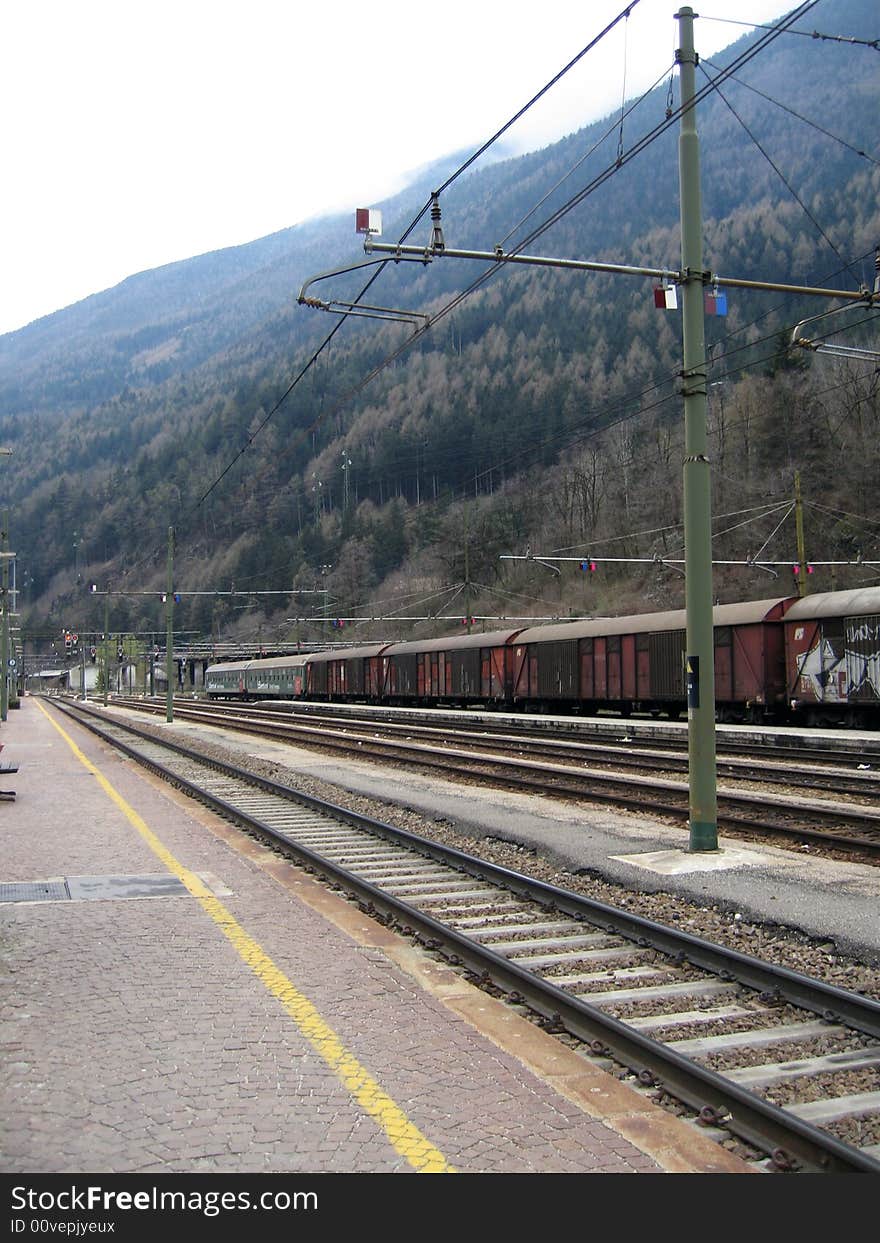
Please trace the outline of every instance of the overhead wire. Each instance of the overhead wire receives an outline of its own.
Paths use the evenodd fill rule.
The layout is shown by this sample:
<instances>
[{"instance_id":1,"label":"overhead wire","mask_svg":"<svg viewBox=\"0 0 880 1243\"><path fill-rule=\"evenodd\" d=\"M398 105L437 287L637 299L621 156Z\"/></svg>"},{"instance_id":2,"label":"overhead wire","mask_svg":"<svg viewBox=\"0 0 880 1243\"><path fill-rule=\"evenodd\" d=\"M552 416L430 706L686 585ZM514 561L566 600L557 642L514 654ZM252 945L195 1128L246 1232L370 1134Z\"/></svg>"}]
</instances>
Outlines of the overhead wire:
<instances>
[{"instance_id":1,"label":"overhead wire","mask_svg":"<svg viewBox=\"0 0 880 1243\"><path fill-rule=\"evenodd\" d=\"M618 171L638 155L679 119L682 110L679 108L640 140L626 153L617 159L520 243L514 253L519 253ZM330 417L350 402L379 374L424 336L437 321L447 315L488 280L492 278L504 263L504 259L489 269L433 316L430 323L417 329L412 336L377 365L335 405ZM695 93L692 107L737 69L741 68L773 42L788 26L810 11L819 0L805 0L766 35L761 37L755 46L745 52L714 81ZM629 5L521 110L449 178L435 193L439 195L526 111L579 60L627 16L634 5ZM198 508L247 450L347 318L344 312L340 320L269 413L264 418L236 456L192 508ZM353 306L362 298L387 265L383 262L354 300ZM402 236L401 242L406 238L428 209L426 203Z\"/></svg>"},{"instance_id":2,"label":"overhead wire","mask_svg":"<svg viewBox=\"0 0 880 1243\"><path fill-rule=\"evenodd\" d=\"M646 148L681 117L680 107L636 143L631 149L608 166L541 225L535 229L510 252L495 262L433 315L428 323L417 328L410 337L384 358L342 396L328 414L331 418L353 400L382 372L425 336L439 320L443 319L498 273L512 254L518 254L605 182ZM772 42L775 34L764 37L757 46L743 53L735 63L735 67L740 68ZM796 20L815 5L818 0L808 0L784 20L790 22ZM695 94L694 103L717 87L711 82ZM721 75L721 81L732 71L733 65ZM777 35L781 28L773 28Z\"/></svg>"},{"instance_id":3,"label":"overhead wire","mask_svg":"<svg viewBox=\"0 0 880 1243\"><path fill-rule=\"evenodd\" d=\"M589 150L573 164L526 214L518 223L499 239L498 245L504 246L510 239L552 196L602 145L614 132L619 127L616 119ZM633 102L620 121L621 126L625 117L629 117L644 100L666 77L665 70L641 96Z\"/></svg>"},{"instance_id":4,"label":"overhead wire","mask_svg":"<svg viewBox=\"0 0 880 1243\"><path fill-rule=\"evenodd\" d=\"M518 246L517 253L526 245L539 236L576 206L620 167L637 155L679 118L680 110L646 135L629 151L574 196ZM244 445L188 512L192 513L202 504L243 455L317 359L341 327L347 316L343 315L267 414L248 437ZM715 80L698 92L694 102L710 91L717 88L717 82L740 68L814 6L817 0L810 0L800 6L785 19L785 24L769 27L769 33L755 46L740 57ZM626 17L633 6L629 5L540 92L466 162L440 188L445 189L517 119L566 72L621 20ZM414 342L412 338L400 348L394 351L342 398L331 413L335 413L362 390L378 373L397 359ZM468 296L494 275L500 265L491 268L443 307L432 322L448 314ZM404 239L426 211L424 207L403 235ZM378 276L377 271L358 296L360 299ZM421 336L424 332L418 331L413 337Z\"/></svg>"},{"instance_id":5,"label":"overhead wire","mask_svg":"<svg viewBox=\"0 0 880 1243\"><path fill-rule=\"evenodd\" d=\"M607 432L625 423L653 412L672 401L681 398L678 391L670 392L645 405L644 398L661 389L676 382L679 376L675 373L652 382L637 392L624 394L610 405L605 405L591 412L575 424L548 437L544 436L527 447L541 450L553 446L560 449L577 444ZM525 446L520 444L510 456L497 460L477 473L476 480L484 480L489 473L503 472L506 467L521 461ZM753 350L764 343L777 341L781 331L791 332L792 324L787 329L777 330L709 361L717 363L746 350ZM778 356L775 350L745 362L741 367L725 369L727 380L773 361ZM830 329L824 333L817 333L815 339L820 340L876 320L876 316L869 315L849 325ZM834 391L841 385L835 385L819 393ZM636 400L640 403L637 409L631 409Z\"/></svg>"},{"instance_id":6,"label":"overhead wire","mask_svg":"<svg viewBox=\"0 0 880 1243\"><path fill-rule=\"evenodd\" d=\"M496 142L532 107L554 86L625 17L641 0L632 0L623 10L489 139L447 178L436 193L442 193ZM349 317L346 311L310 358L235 456L193 506L193 511L202 504L250 447L255 439L274 416ZM385 269L388 263L382 263L374 272L352 302L353 307L359 303ZM433 200L433 195L408 225L400 239L400 245L409 236L428 210Z\"/></svg>"},{"instance_id":7,"label":"overhead wire","mask_svg":"<svg viewBox=\"0 0 880 1243\"><path fill-rule=\"evenodd\" d=\"M721 99L782 182L836 256L841 263L845 262L836 246L813 213L805 203L767 151L734 107L720 87L716 90ZM698 66L708 81L712 81L702 64Z\"/></svg>"},{"instance_id":8,"label":"overhead wire","mask_svg":"<svg viewBox=\"0 0 880 1243\"><path fill-rule=\"evenodd\" d=\"M341 318L330 333L254 431L249 436L246 442L211 485L194 504L189 512L194 512L204 501L246 452L299 382L329 344L330 340L348 316L349 312L341 312ZM435 193L439 194L456 180L476 158L486 150L554 84L623 19L628 16L630 11L639 0L635 1L625 9L571 61L536 95L472 157L462 165ZM361 381L346 392L329 411L323 412L305 431L309 433L314 431L319 423L332 418L370 384L374 378L392 364L431 328L427 323L372 369ZM433 321L444 317L494 274L494 270L490 269L433 317ZM356 305L393 259L390 258L380 265L367 283L356 296L351 305ZM426 212L431 203L432 198L420 211L400 237L398 244L403 242ZM637 100L633 107L637 107L641 100ZM642 97L649 93L653 86Z\"/></svg>"},{"instance_id":9,"label":"overhead wire","mask_svg":"<svg viewBox=\"0 0 880 1243\"><path fill-rule=\"evenodd\" d=\"M875 50L880 51L880 38L871 40L850 36L845 36L823 33L817 31L789 30L785 33L821 41L830 41L865 47ZM702 20L748 27L754 29L774 29L772 26L737 19L723 18L700 13Z\"/></svg>"},{"instance_id":10,"label":"overhead wire","mask_svg":"<svg viewBox=\"0 0 880 1243\"><path fill-rule=\"evenodd\" d=\"M732 79L738 85L754 93L783 111L862 158L867 160L875 165L880 166L880 161L864 150L856 147L844 139L751 84L743 81L734 75ZM701 62L701 67L707 65L718 73L721 68L705 57Z\"/></svg>"}]
</instances>

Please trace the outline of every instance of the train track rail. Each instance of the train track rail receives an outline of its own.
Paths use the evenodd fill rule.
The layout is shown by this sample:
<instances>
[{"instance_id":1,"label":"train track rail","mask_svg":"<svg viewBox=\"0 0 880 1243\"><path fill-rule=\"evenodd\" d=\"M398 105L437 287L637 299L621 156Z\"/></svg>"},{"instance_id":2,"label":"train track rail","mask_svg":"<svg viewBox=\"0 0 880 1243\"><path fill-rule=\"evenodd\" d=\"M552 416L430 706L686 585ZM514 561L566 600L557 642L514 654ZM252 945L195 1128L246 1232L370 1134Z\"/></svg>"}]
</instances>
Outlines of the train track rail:
<instances>
[{"instance_id":1,"label":"train track rail","mask_svg":"<svg viewBox=\"0 0 880 1243\"><path fill-rule=\"evenodd\" d=\"M338 751L359 758L415 765L461 779L498 785L525 792L597 802L686 821L690 812L686 780L620 771L620 750L601 767L597 766L608 753L594 751L595 744L562 739L551 744L513 734L463 735L455 727L354 723L342 718L301 719L265 708L183 702L174 709L177 718L294 743ZM759 791L724 785L718 789L718 823L726 831L797 840L815 846L853 851L872 862L880 858L880 809L866 801L837 802L831 799L807 798L797 792L791 772L816 775L816 767L784 766L774 779L770 764L763 761L751 780L761 782ZM825 771L829 782L851 778L850 798L868 800L880 793L875 772L854 772L842 766ZM119 705L155 714L165 711L157 701L124 700ZM552 745L552 760L533 758L533 753ZM642 765L642 756L633 755L635 766ZM664 758L662 771L668 772L669 764Z\"/></svg>"},{"instance_id":2,"label":"train track rail","mask_svg":"<svg viewBox=\"0 0 880 1243\"><path fill-rule=\"evenodd\" d=\"M369 911L402 928L584 1044L585 1055L622 1064L648 1090L684 1103L721 1136L731 1134L764 1156L760 1169L880 1173L880 1003L583 897L299 793L92 710L55 701L57 706L142 764L348 892Z\"/></svg>"},{"instance_id":3,"label":"train track rail","mask_svg":"<svg viewBox=\"0 0 880 1243\"><path fill-rule=\"evenodd\" d=\"M484 747L490 743L498 752L548 757L558 760L605 762L625 770L641 772L686 773L688 768L687 746L664 739L647 741L629 737L624 725L620 738L582 738L570 731L536 731L526 726L458 721L440 725L411 719L401 721L342 715L328 707L323 713L310 711L304 719L338 731L357 729L392 738L414 738L429 742L439 740L445 745L451 736L459 746ZM774 784L814 791L823 790L871 797L880 795L880 754L876 766L866 762L864 750L842 753L820 748L797 749L739 744L723 738L718 745L717 772L741 783ZM254 720L301 719L299 706L280 705L213 704L209 708L227 707ZM128 707L144 707L144 700L121 700ZM192 709L192 701L181 701L174 711ZM148 702L147 711L165 710Z\"/></svg>"},{"instance_id":4,"label":"train track rail","mask_svg":"<svg viewBox=\"0 0 880 1243\"><path fill-rule=\"evenodd\" d=\"M249 705L258 709L349 723L441 724L454 729L456 721L466 720L468 729L475 732L512 734L532 740L537 737L555 740L595 740L613 753L641 743L663 754L685 756L687 749L687 723L607 715L592 717L575 714L556 718L543 715L532 717L483 709L407 708L316 701L266 700ZM856 768L865 761L880 768L880 736L851 735L848 731L838 731L832 742L812 741L806 746L802 730L749 726L744 735L735 727L721 725L717 737L719 755L729 758L736 757L762 763L769 759L796 761L802 765L823 764Z\"/></svg>"}]
</instances>

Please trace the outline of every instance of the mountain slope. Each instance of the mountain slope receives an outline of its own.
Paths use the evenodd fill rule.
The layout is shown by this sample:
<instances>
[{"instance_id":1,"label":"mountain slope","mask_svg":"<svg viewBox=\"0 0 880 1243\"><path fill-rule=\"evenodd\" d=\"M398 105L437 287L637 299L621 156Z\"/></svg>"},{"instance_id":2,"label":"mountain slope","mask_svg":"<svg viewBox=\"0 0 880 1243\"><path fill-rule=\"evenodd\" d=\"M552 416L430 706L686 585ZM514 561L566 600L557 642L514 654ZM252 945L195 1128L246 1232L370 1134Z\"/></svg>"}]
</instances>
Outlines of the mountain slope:
<instances>
[{"instance_id":1,"label":"mountain slope","mask_svg":"<svg viewBox=\"0 0 880 1243\"><path fill-rule=\"evenodd\" d=\"M288 400L277 404L315 345L334 324L332 318L294 305L303 279L360 257L350 217L311 222L244 246L159 268L0 339L0 439L15 446L13 531L42 616L73 607L72 534L80 566L133 566L174 521L193 583L310 579L325 562L344 567L349 582L369 592L409 554L461 576L460 557L437 550L456 540L455 496L485 497L487 523L496 525L501 548L542 530L534 500L539 472L564 470L587 435L666 401L640 423L627 458L680 417L673 379L681 363L678 317L655 311L649 282L511 268L499 273L353 399L344 398L405 337L407 329L351 320ZM878 152L872 119L880 93L875 52L789 36L778 40L743 71L742 79L848 141L846 146L735 82L724 87L725 101L712 95L699 108L707 264L729 276L851 286L872 277L871 249L880 237ZM500 240L509 247L614 161L619 133L612 119L570 136L544 150L467 174L442 197L446 244L490 250ZM678 267L677 127L673 127L526 248L536 253ZM737 294L726 320L708 321L708 343L717 356L750 343L752 350L728 361L717 382L735 384L744 358L777 372L775 335L817 308L813 303ZM387 269L369 296L384 304L436 312L482 268L448 260ZM876 38L876 6L867 0L842 0L815 10L836 31ZM431 169L416 187L383 205L387 237L399 236L445 171ZM665 120L665 86L641 101L624 125L624 148ZM650 504L604 505L606 526L632 530L638 509L649 520ZM354 275L312 291L352 298L365 279ZM607 134L591 159L555 190L550 189ZM501 500L524 474L532 479L513 503ZM491 576L496 537L486 536L484 574ZM189 507L223 475L223 481L192 517ZM757 33L731 47L719 66L758 39ZM516 226L548 191L550 196L526 225ZM797 444L774 446L793 465ZM413 239L427 242L431 226L425 218ZM137 573L159 575L162 555ZM770 158L802 201L796 203ZM829 463L808 463L821 478ZM845 260L869 256L847 272Z\"/></svg>"}]
</instances>

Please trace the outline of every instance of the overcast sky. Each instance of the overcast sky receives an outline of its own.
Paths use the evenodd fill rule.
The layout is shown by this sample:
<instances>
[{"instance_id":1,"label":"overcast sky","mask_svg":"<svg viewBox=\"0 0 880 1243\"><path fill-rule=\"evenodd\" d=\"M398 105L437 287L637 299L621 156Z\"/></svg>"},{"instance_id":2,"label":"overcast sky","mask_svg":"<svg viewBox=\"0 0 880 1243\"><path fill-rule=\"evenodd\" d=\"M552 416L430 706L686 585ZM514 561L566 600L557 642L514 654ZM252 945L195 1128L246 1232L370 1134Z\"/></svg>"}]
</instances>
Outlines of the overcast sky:
<instances>
[{"instance_id":1,"label":"overcast sky","mask_svg":"<svg viewBox=\"0 0 880 1243\"><path fill-rule=\"evenodd\" d=\"M0 22L4 58L0 72L4 190L0 207L0 333L5 333L145 269L257 238L317 215L373 204L400 187L408 171L456 149L480 145L624 7L624 0L441 0L420 4L383 0L370 6L346 0L6 0ZM619 106L626 72L627 97L646 88L671 65L677 37L674 0L638 0L630 17L507 137L520 150L533 150ZM696 27L696 49L709 56L747 30L708 17L771 21L794 6L772 0L706 0ZM830 2L815 10L827 21L834 13Z\"/></svg>"}]
</instances>

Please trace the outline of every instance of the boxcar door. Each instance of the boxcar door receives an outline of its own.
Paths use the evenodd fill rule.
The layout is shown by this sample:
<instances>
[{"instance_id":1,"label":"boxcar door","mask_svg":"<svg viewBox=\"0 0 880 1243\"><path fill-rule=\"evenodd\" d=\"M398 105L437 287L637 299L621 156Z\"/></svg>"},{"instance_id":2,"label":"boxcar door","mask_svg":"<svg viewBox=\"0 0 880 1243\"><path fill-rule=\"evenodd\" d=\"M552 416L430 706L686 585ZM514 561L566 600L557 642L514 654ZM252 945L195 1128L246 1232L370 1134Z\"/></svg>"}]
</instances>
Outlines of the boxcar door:
<instances>
[{"instance_id":1,"label":"boxcar door","mask_svg":"<svg viewBox=\"0 0 880 1243\"><path fill-rule=\"evenodd\" d=\"M528 646L520 645L512 648L512 676L513 696L515 700L523 700L529 697L529 657Z\"/></svg>"},{"instance_id":2,"label":"boxcar door","mask_svg":"<svg viewBox=\"0 0 880 1243\"><path fill-rule=\"evenodd\" d=\"M595 697L594 684L593 655L593 641L592 636L581 640L580 651L580 698L584 701L590 701Z\"/></svg>"},{"instance_id":3,"label":"boxcar door","mask_svg":"<svg viewBox=\"0 0 880 1243\"><path fill-rule=\"evenodd\" d=\"M847 674L849 698L853 701L877 703L880 698L880 615L867 615L845 619Z\"/></svg>"},{"instance_id":4,"label":"boxcar door","mask_svg":"<svg viewBox=\"0 0 880 1243\"><path fill-rule=\"evenodd\" d=\"M594 698L598 701L608 700L607 652L607 638L597 636L594 640Z\"/></svg>"},{"instance_id":5,"label":"boxcar door","mask_svg":"<svg viewBox=\"0 0 880 1243\"><path fill-rule=\"evenodd\" d=\"M632 702L637 698L636 659L636 636L631 634L621 636L621 663L622 697L625 701Z\"/></svg>"},{"instance_id":6,"label":"boxcar door","mask_svg":"<svg viewBox=\"0 0 880 1243\"><path fill-rule=\"evenodd\" d=\"M716 701L728 703L734 699L733 638L732 628L728 626L717 626L714 632L714 651L715 695ZM741 634L752 627L741 627L738 632Z\"/></svg>"}]
</instances>

